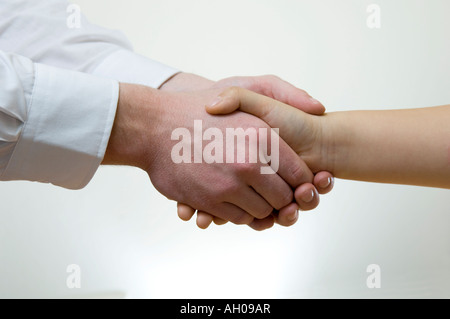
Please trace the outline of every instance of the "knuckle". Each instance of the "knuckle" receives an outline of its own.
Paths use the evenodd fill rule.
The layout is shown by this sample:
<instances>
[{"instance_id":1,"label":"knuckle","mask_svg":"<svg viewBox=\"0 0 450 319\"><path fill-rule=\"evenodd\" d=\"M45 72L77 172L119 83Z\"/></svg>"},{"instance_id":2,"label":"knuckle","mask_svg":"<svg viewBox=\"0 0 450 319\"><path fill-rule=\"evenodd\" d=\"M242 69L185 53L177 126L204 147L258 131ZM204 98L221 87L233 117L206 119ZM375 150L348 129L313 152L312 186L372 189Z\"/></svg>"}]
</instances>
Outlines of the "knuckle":
<instances>
[{"instance_id":1,"label":"knuckle","mask_svg":"<svg viewBox=\"0 0 450 319\"><path fill-rule=\"evenodd\" d=\"M235 182L230 182L222 184L221 191L219 192L223 195L221 197L224 199L232 198L239 194L241 189L241 185L239 183Z\"/></svg>"},{"instance_id":2,"label":"knuckle","mask_svg":"<svg viewBox=\"0 0 450 319\"><path fill-rule=\"evenodd\" d=\"M303 180L305 175L305 171L304 170L300 165L297 165L292 168L291 169L290 173L291 177L295 184L296 185L291 185L295 187L301 184Z\"/></svg>"},{"instance_id":3,"label":"knuckle","mask_svg":"<svg viewBox=\"0 0 450 319\"><path fill-rule=\"evenodd\" d=\"M224 90L223 95L236 98L239 97L240 91L241 93L241 88L237 86L230 86Z\"/></svg>"},{"instance_id":4,"label":"knuckle","mask_svg":"<svg viewBox=\"0 0 450 319\"><path fill-rule=\"evenodd\" d=\"M257 173L259 167L255 163L251 163L247 161L243 162L245 163L237 163L235 164L235 168L237 176L242 176L251 175L255 173Z\"/></svg>"}]
</instances>

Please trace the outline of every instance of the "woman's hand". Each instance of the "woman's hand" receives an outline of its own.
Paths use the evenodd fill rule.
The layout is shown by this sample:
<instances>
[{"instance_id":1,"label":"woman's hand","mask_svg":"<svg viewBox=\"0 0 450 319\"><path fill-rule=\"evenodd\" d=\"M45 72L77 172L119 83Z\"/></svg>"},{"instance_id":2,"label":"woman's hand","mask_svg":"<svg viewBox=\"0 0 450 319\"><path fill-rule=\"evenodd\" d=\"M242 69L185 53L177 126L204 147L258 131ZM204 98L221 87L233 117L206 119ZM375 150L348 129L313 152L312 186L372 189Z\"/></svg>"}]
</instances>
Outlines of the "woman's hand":
<instances>
[{"instance_id":1,"label":"woman's hand","mask_svg":"<svg viewBox=\"0 0 450 319\"><path fill-rule=\"evenodd\" d=\"M307 164L313 173L317 173L315 177L314 183L320 186L322 184L325 189L332 187L333 182L329 173L319 171L326 167L330 167L326 162L327 160L326 149L324 148L322 127L318 120L318 117L312 116L283 103L259 94L237 87L233 87L227 89L214 100L210 105L206 106L206 110L211 114L230 114L237 110L251 114L260 118L273 128L278 128L280 136ZM304 204L304 199L310 189L304 185L300 185L295 192L295 196L297 203L300 207Z\"/></svg>"}]
</instances>

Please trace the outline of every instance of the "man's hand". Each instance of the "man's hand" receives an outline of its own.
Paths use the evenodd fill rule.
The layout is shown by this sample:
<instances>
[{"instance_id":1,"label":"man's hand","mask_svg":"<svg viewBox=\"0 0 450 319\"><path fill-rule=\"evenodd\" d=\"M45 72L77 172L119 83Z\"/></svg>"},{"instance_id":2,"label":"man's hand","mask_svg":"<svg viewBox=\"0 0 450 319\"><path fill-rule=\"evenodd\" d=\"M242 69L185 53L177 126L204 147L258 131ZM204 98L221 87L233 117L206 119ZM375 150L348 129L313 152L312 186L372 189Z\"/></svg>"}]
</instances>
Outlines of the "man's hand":
<instances>
[{"instance_id":1,"label":"man's hand","mask_svg":"<svg viewBox=\"0 0 450 319\"><path fill-rule=\"evenodd\" d=\"M183 73L179 73L163 85L160 89L166 91L182 91L197 90L213 88L221 88L223 89L234 86L244 88L269 97L282 102L309 113L319 115L324 113L325 109L321 103L314 99L304 91L299 89L275 76L271 75L250 77L231 77L215 82L193 74ZM294 205L289 205L280 211L273 214L274 221L284 226L289 226L293 224L297 221L298 215L297 209L306 210L314 209L319 203L319 194L326 194L333 188L334 180L333 176L328 172L323 171L316 174L312 183L306 183L300 186L295 192L302 195L303 200L298 200L298 206ZM213 220L216 224L223 224L227 222L216 217L201 211L197 211L197 225L201 228L207 228ZM185 204L178 203L178 214L182 220L190 220L195 213L195 209ZM263 229L258 226L271 227L270 222L259 222L252 228Z\"/></svg>"},{"instance_id":2,"label":"man's hand","mask_svg":"<svg viewBox=\"0 0 450 319\"><path fill-rule=\"evenodd\" d=\"M205 112L204 107L223 90L215 89L192 92L166 92L132 84L120 84L119 102L115 121L103 164L135 165L146 171L155 187L168 198L195 207L200 211L209 213L221 220L226 220L238 224L248 224L258 229L266 227L273 222L272 212L274 208L278 210L289 205L293 199L293 188L313 181L313 175L306 165L283 140L279 138L279 167L278 174L261 174L260 168L269 165L262 163L175 163L172 159L172 150L174 145L181 142L172 140L172 133L179 128L187 129L194 136L194 120L201 120L204 131L210 128L215 128L225 133L227 128L264 128L270 133L270 127L260 119L245 113L235 113L221 117L213 116ZM190 150L194 141L183 141Z\"/></svg>"}]
</instances>

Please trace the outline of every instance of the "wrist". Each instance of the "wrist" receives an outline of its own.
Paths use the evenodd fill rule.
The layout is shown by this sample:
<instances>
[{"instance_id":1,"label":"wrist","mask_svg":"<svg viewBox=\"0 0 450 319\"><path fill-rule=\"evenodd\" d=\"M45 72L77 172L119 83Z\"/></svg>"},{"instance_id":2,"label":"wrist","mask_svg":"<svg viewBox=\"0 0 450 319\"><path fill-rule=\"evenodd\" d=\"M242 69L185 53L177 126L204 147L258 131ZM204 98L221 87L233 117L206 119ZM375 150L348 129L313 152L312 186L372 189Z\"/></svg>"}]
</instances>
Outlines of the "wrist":
<instances>
[{"instance_id":1,"label":"wrist","mask_svg":"<svg viewBox=\"0 0 450 319\"><path fill-rule=\"evenodd\" d=\"M143 86L124 83L120 83L119 88L119 97L115 119L108 144L102 164L107 165L121 165L136 166L145 170L153 155L152 148L153 147L151 130L157 120L158 112L156 111L159 104L159 97L158 90Z\"/></svg>"},{"instance_id":2,"label":"wrist","mask_svg":"<svg viewBox=\"0 0 450 319\"><path fill-rule=\"evenodd\" d=\"M343 115L344 112L333 112L318 116L313 116L319 131L319 139L317 145L316 156L320 171L327 171L338 177L345 171L347 162L349 145L351 141L351 126L349 126L347 116Z\"/></svg>"},{"instance_id":3,"label":"wrist","mask_svg":"<svg viewBox=\"0 0 450 319\"><path fill-rule=\"evenodd\" d=\"M332 114L316 115L305 114L308 120L307 122L313 128L308 131L313 132L312 136L312 141L308 150L300 154L302 158L311 170L315 173L322 171L327 171L333 173L335 166L335 160L337 148L335 132L336 131L335 126L334 118Z\"/></svg>"}]
</instances>

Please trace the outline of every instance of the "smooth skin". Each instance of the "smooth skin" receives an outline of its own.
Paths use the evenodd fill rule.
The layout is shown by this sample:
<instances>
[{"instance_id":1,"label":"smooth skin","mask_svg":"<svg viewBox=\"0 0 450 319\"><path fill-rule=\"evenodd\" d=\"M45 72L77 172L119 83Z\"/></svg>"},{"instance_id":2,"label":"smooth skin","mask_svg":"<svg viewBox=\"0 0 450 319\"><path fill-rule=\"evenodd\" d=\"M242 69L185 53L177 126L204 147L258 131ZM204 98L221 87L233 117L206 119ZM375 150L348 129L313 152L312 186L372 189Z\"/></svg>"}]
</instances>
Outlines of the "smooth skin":
<instances>
[{"instance_id":1,"label":"smooth skin","mask_svg":"<svg viewBox=\"0 0 450 319\"><path fill-rule=\"evenodd\" d=\"M402 184L446 188L450 188L450 105L413 109L335 112L319 116L310 115L285 104L247 90L235 87L227 89L205 108L211 114L229 114L238 110L257 116L271 126L280 128L280 135L296 152L314 172L329 171L336 177L346 179L372 182ZM300 195L295 191L295 199Z\"/></svg>"}]
</instances>

